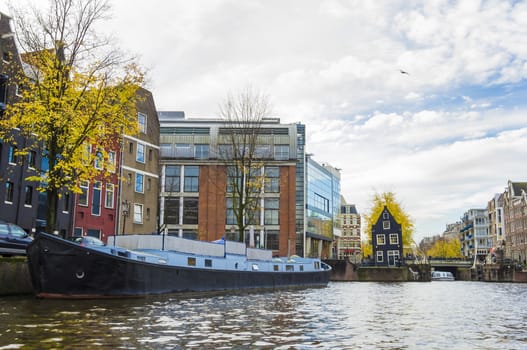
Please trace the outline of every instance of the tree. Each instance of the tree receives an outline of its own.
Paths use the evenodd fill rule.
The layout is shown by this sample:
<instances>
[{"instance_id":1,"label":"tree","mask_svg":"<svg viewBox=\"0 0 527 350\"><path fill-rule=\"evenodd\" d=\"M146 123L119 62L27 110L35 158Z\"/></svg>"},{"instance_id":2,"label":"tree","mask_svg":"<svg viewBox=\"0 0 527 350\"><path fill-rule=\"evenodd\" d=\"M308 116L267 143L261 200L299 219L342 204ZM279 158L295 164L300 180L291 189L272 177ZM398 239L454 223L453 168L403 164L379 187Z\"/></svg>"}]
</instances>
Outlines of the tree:
<instances>
[{"instance_id":1,"label":"tree","mask_svg":"<svg viewBox=\"0 0 527 350\"><path fill-rule=\"evenodd\" d=\"M261 196L265 185L265 177L264 168L265 160L271 157L269 145L265 143L260 131L262 126L263 118L269 114L270 106L267 97L251 88L247 88L236 96L230 94L220 106L220 116L226 121L226 127L220 131L219 148L219 155L225 164L227 179L227 204L228 220L230 215L234 217L239 241L243 241L246 229L252 225L260 225Z\"/></svg>"},{"instance_id":2,"label":"tree","mask_svg":"<svg viewBox=\"0 0 527 350\"><path fill-rule=\"evenodd\" d=\"M447 239L442 237L435 241L431 248L426 251L427 256L438 258L458 258L462 257L461 250L461 244L458 238Z\"/></svg>"},{"instance_id":3,"label":"tree","mask_svg":"<svg viewBox=\"0 0 527 350\"><path fill-rule=\"evenodd\" d=\"M115 159L109 159L108 150L119 142L120 135L137 133L136 105L136 93L145 78L140 69L129 60L125 60L119 52L111 48L109 40L98 38L93 26L105 17L110 8L104 0L50 0L48 12L32 7L28 13L20 9L13 9L18 43L26 66L25 72L18 77L22 96L20 101L8 106L0 122L0 137L7 139L12 136L12 132L16 127L27 138L35 141L24 148L19 148L19 153L23 155L31 148L40 152L46 160L46 166L39 168L36 174L27 180L39 182L39 190L47 194L46 231L55 231L58 199L66 192L80 193L79 182L103 176L115 169Z\"/></svg>"},{"instance_id":4,"label":"tree","mask_svg":"<svg viewBox=\"0 0 527 350\"><path fill-rule=\"evenodd\" d=\"M384 206L386 206L395 219L401 226L402 231L403 247L410 247L413 242L414 223L408 214L404 210L401 204L397 201L393 192L385 192L380 194L376 193L373 195L371 208L369 213L364 214L365 230L369 241L371 242L372 238L372 227L376 222L381 214Z\"/></svg>"}]
</instances>

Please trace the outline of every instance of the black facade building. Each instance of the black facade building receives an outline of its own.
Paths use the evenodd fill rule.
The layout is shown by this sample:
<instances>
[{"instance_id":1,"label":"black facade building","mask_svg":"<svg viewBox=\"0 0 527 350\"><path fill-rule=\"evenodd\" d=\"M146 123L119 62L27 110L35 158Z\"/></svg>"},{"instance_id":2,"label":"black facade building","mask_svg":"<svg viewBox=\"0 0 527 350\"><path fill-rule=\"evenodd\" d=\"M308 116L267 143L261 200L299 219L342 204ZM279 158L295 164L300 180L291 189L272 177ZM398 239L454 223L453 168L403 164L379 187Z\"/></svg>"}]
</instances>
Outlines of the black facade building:
<instances>
[{"instance_id":1,"label":"black facade building","mask_svg":"<svg viewBox=\"0 0 527 350\"><path fill-rule=\"evenodd\" d=\"M22 155L17 152L29 146L32 141L21 136L17 129L11 130L13 138L9 141L0 139L0 220L17 224L29 233L44 229L46 222L46 194L38 191L38 183L25 180L27 177L33 175L37 172L46 170L46 160L42 155L42 147L36 147ZM18 82L16 76L24 73L23 64L15 43L15 37L11 27L11 18L0 12L0 114L20 97L21 99ZM71 196L66 195L60 200L57 219L57 227L60 234L67 235L71 230L71 221L70 214L73 202Z\"/></svg>"},{"instance_id":2,"label":"black facade building","mask_svg":"<svg viewBox=\"0 0 527 350\"><path fill-rule=\"evenodd\" d=\"M403 254L402 228L385 205L384 208L375 224L372 226L372 240L373 256L375 260L375 265L380 266L385 266L394 267L400 265L400 260Z\"/></svg>"}]
</instances>

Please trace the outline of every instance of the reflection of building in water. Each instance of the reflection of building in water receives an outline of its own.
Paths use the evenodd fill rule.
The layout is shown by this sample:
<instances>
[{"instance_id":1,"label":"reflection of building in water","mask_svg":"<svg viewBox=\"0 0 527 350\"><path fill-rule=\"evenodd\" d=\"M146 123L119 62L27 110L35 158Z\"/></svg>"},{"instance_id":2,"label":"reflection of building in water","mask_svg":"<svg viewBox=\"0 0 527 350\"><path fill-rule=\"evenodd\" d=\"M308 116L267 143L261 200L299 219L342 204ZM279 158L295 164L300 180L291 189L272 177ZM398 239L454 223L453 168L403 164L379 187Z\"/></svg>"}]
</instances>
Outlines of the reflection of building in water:
<instances>
[{"instance_id":1,"label":"reflection of building in water","mask_svg":"<svg viewBox=\"0 0 527 350\"><path fill-rule=\"evenodd\" d=\"M306 192L307 196L306 213L305 256L326 258L335 256L337 254L332 250L334 237L341 235L340 223L337 218L340 210L340 170L325 164L320 164L315 161L308 154L307 158L306 175Z\"/></svg>"}]
</instances>

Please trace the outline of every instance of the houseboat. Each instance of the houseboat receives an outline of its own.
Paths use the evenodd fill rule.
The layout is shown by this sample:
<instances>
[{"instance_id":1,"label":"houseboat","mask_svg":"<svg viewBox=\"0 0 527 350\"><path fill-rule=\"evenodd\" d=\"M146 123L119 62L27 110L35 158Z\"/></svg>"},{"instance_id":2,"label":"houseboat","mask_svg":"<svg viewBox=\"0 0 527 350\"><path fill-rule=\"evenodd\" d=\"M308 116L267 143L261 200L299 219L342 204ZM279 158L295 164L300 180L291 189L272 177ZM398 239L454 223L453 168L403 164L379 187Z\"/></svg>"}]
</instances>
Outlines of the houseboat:
<instances>
[{"instance_id":1,"label":"houseboat","mask_svg":"<svg viewBox=\"0 0 527 350\"><path fill-rule=\"evenodd\" d=\"M207 242L162 235L125 235L111 236L105 246L84 245L49 234L39 233L27 249L29 269L33 286L37 296L43 298L89 298L155 295L162 294L192 292L255 290L273 290L291 288L325 287L329 280L331 267L317 258L303 258L296 256L273 258L272 251L245 247L244 243L220 240L215 242Z\"/></svg>"}]
</instances>

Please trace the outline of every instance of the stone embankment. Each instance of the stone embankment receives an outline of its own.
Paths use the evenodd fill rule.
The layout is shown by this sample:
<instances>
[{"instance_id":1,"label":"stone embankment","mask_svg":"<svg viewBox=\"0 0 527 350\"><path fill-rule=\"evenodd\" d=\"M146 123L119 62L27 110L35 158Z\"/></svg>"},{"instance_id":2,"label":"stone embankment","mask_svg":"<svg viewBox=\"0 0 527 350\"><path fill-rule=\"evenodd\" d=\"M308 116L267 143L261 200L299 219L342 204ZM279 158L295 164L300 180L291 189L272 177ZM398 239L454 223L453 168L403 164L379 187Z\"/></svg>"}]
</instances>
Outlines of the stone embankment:
<instances>
[{"instance_id":1,"label":"stone embankment","mask_svg":"<svg viewBox=\"0 0 527 350\"><path fill-rule=\"evenodd\" d=\"M0 296L17 295L32 294L33 292L28 266L25 257L14 257L10 258L0 257Z\"/></svg>"}]
</instances>

